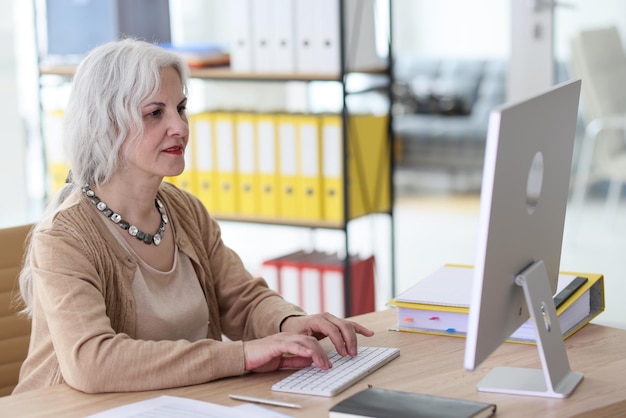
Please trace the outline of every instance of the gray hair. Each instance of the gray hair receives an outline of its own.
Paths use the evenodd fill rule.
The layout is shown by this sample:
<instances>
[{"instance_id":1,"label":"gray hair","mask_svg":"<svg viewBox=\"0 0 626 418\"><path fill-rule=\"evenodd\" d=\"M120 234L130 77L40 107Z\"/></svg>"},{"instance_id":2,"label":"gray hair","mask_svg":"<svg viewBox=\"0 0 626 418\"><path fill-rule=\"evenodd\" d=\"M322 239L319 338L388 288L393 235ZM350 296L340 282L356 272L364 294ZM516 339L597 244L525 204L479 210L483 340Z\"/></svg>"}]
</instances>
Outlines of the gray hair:
<instances>
[{"instance_id":1,"label":"gray hair","mask_svg":"<svg viewBox=\"0 0 626 418\"><path fill-rule=\"evenodd\" d=\"M64 131L65 149L71 168L70 180L49 203L42 218L53 214L75 188L88 184L106 184L115 172L126 163L121 151L126 142L132 144L141 139L144 134L141 107L142 103L157 93L161 85L161 69L172 68L179 74L183 91L187 92L188 67L179 56L160 47L141 40L128 38L101 45L91 50L78 66L72 84L72 89L64 115ZM25 307L22 312L30 316L32 304L32 275L30 267L31 243L26 248L23 267L19 279L21 297Z\"/></svg>"},{"instance_id":2,"label":"gray hair","mask_svg":"<svg viewBox=\"0 0 626 418\"><path fill-rule=\"evenodd\" d=\"M79 185L106 183L117 169L125 162L120 151L126 141L133 143L143 136L141 104L156 93L160 87L160 70L167 67L173 67L177 72L185 89L187 77L187 67L177 55L152 44L131 38L105 44L92 50L77 68L66 112L64 131L66 150L72 170L73 182Z\"/></svg>"}]
</instances>

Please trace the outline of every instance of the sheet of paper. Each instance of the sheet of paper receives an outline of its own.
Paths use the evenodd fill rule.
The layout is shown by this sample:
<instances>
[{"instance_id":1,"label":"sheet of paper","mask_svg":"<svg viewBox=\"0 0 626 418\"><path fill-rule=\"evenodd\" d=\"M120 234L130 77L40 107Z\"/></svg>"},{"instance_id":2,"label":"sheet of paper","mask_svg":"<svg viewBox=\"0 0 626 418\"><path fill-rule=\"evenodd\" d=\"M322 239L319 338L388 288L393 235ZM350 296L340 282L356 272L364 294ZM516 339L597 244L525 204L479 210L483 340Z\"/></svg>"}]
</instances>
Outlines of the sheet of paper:
<instances>
[{"instance_id":1,"label":"sheet of paper","mask_svg":"<svg viewBox=\"0 0 626 418\"><path fill-rule=\"evenodd\" d=\"M405 292L399 295L396 300L400 302L420 303L427 304L449 306L469 307L471 296L471 292L473 269L469 268L443 266L438 269L417 283Z\"/></svg>"},{"instance_id":2,"label":"sheet of paper","mask_svg":"<svg viewBox=\"0 0 626 418\"><path fill-rule=\"evenodd\" d=\"M263 418L293 418L293 416L282 413L260 405L249 403L244 403L232 408L245 413L247 417Z\"/></svg>"},{"instance_id":3,"label":"sheet of paper","mask_svg":"<svg viewBox=\"0 0 626 418\"><path fill-rule=\"evenodd\" d=\"M464 307L468 308L471 300L471 291L473 279L473 269L453 266L443 266L438 269L418 282L406 291L400 294L396 299L399 302L416 303L445 306ZM558 278L557 289L556 294L573 281L576 276L560 274Z\"/></svg>"},{"instance_id":4,"label":"sheet of paper","mask_svg":"<svg viewBox=\"0 0 626 418\"><path fill-rule=\"evenodd\" d=\"M134 418L138 417L163 418L181 417L192 418L245 418L250 417L249 413L237 407L230 407L222 405L180 397L166 396L158 397L125 405L107 410L89 417L94 418ZM266 415L266 417L272 417L277 415Z\"/></svg>"}]
</instances>

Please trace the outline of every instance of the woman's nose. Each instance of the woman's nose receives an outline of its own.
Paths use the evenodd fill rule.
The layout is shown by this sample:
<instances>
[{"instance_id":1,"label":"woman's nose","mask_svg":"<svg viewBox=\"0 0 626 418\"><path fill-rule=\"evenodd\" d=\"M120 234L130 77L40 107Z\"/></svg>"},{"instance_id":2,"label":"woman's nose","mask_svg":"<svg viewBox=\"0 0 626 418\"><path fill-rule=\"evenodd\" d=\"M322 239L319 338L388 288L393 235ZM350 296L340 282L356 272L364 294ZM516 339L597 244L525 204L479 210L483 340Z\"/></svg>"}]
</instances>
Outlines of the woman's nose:
<instances>
[{"instance_id":1,"label":"woman's nose","mask_svg":"<svg viewBox=\"0 0 626 418\"><path fill-rule=\"evenodd\" d=\"M185 113L182 114L176 113L171 119L170 129L172 136L181 136L186 137L189 133L189 127L187 118Z\"/></svg>"}]
</instances>

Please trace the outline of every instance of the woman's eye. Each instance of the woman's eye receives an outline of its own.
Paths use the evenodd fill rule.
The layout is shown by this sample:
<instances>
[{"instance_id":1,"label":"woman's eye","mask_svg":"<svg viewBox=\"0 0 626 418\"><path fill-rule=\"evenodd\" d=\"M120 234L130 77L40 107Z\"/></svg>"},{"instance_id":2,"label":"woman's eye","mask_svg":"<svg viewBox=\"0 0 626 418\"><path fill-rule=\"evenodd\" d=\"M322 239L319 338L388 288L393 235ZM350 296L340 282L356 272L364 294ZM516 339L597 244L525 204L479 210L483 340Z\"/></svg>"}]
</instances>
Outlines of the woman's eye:
<instances>
[{"instance_id":1,"label":"woman's eye","mask_svg":"<svg viewBox=\"0 0 626 418\"><path fill-rule=\"evenodd\" d=\"M178 106L178 113L180 114L184 114L186 111L186 106Z\"/></svg>"},{"instance_id":2,"label":"woman's eye","mask_svg":"<svg viewBox=\"0 0 626 418\"><path fill-rule=\"evenodd\" d=\"M158 109L154 111L149 113L148 115L153 117L157 117L162 115L162 110L160 109Z\"/></svg>"}]
</instances>

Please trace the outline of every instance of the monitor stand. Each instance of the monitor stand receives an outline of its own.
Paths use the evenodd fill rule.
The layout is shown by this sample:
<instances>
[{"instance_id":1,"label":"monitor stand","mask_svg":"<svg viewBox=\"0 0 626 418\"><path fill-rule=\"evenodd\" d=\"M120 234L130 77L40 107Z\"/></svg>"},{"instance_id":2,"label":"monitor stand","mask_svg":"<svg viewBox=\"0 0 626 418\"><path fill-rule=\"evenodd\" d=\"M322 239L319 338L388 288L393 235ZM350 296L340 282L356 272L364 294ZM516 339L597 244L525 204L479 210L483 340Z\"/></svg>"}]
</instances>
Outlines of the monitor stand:
<instances>
[{"instance_id":1,"label":"monitor stand","mask_svg":"<svg viewBox=\"0 0 626 418\"><path fill-rule=\"evenodd\" d=\"M565 398L569 396L583 379L583 374L571 371L552 295L546 270L543 261L538 261L525 268L515 279L516 284L523 287L526 301L534 325L538 349L542 365L542 370L538 369L503 367L496 367L482 380L478 384L478 391L556 398Z\"/></svg>"}]
</instances>

